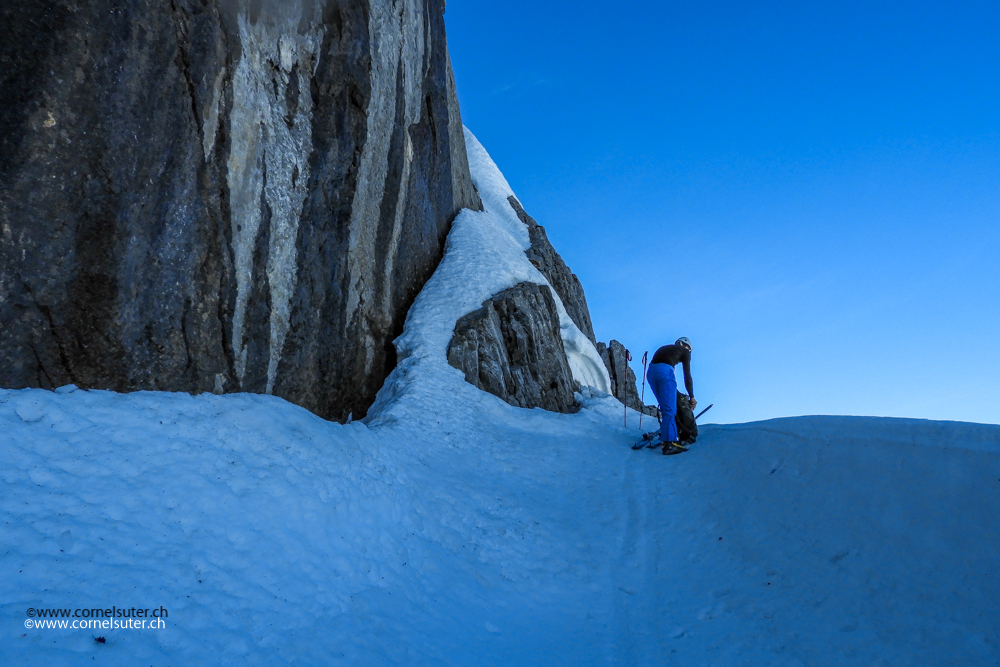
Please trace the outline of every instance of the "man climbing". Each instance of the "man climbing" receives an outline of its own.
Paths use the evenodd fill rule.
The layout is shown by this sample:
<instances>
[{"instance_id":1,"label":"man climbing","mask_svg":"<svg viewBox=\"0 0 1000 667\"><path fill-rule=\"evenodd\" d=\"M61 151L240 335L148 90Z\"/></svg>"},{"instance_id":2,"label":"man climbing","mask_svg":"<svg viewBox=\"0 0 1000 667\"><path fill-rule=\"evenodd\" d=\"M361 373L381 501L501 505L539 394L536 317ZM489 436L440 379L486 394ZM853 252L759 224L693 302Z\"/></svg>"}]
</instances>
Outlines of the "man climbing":
<instances>
[{"instance_id":1,"label":"man climbing","mask_svg":"<svg viewBox=\"0 0 1000 667\"><path fill-rule=\"evenodd\" d=\"M661 432L662 453L666 455L686 451L686 447L680 444L675 419L677 412L677 385L673 368L678 362L683 364L685 386L689 396L691 409L696 408L697 404L693 392L693 382L690 369L692 347L689 339L681 336L674 344L663 346L656 350L647 373L647 378L653 392L657 399L661 413Z\"/></svg>"}]
</instances>

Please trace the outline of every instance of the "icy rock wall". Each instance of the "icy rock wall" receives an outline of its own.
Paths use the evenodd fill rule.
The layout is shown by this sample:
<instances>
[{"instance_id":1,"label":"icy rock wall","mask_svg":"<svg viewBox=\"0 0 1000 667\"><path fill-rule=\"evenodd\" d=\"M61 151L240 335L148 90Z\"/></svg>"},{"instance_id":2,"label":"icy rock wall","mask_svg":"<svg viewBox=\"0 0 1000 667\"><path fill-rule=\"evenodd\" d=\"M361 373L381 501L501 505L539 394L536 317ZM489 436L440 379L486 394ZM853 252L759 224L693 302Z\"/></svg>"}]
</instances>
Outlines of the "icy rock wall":
<instances>
[{"instance_id":1,"label":"icy rock wall","mask_svg":"<svg viewBox=\"0 0 1000 667\"><path fill-rule=\"evenodd\" d=\"M245 2L221 0L43 0L0 6L8 37L0 45L0 374L0 387L53 387L69 383L105 389L275 393L330 419L363 415L396 360L391 340L401 333L407 310L439 261L450 225L459 209L482 207L472 184L445 37L442 0L313 0Z\"/></svg>"}]
</instances>

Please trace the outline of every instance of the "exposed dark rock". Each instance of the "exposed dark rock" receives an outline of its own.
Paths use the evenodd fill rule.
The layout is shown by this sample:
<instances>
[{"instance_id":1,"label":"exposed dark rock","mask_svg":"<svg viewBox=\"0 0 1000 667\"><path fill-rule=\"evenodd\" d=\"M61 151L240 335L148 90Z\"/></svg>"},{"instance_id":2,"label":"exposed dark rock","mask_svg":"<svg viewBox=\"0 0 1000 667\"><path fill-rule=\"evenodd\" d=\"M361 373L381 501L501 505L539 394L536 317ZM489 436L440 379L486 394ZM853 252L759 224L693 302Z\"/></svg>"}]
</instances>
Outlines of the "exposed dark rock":
<instances>
[{"instance_id":1,"label":"exposed dark rock","mask_svg":"<svg viewBox=\"0 0 1000 667\"><path fill-rule=\"evenodd\" d=\"M637 378L627 359L628 351L619 341L612 339L609 344L597 343L597 349L608 370L612 386L612 394L619 400L630 408L659 418L659 411L657 407L643 404L640 399L640 393L637 386Z\"/></svg>"},{"instance_id":2,"label":"exposed dark rock","mask_svg":"<svg viewBox=\"0 0 1000 667\"><path fill-rule=\"evenodd\" d=\"M454 367L463 371L468 382L518 407L531 408L538 407L564 413L579 410L573 393L577 388L568 363L559 330L559 321L555 301L548 286L524 282L497 294L483 303L483 307L458 320L448 352L448 361Z\"/></svg>"},{"instance_id":3,"label":"exposed dark rock","mask_svg":"<svg viewBox=\"0 0 1000 667\"><path fill-rule=\"evenodd\" d=\"M570 317L577 326L592 342L596 344L593 327L582 284L578 278L569 268L551 244L543 227L527 214L516 197L511 196L508 200L520 219L529 229L531 248L525 252L529 260L546 278L559 296Z\"/></svg>"},{"instance_id":4,"label":"exposed dark rock","mask_svg":"<svg viewBox=\"0 0 1000 667\"><path fill-rule=\"evenodd\" d=\"M77 386L118 390L273 392L330 419L363 415L396 359L391 340L400 333L407 309L437 265L452 218L461 208L482 206L471 182L444 32L444 0L397 5L387 0L257 3L253 13L225 0L35 0L0 3L5 38L0 41L0 385L7 388Z\"/></svg>"}]
</instances>

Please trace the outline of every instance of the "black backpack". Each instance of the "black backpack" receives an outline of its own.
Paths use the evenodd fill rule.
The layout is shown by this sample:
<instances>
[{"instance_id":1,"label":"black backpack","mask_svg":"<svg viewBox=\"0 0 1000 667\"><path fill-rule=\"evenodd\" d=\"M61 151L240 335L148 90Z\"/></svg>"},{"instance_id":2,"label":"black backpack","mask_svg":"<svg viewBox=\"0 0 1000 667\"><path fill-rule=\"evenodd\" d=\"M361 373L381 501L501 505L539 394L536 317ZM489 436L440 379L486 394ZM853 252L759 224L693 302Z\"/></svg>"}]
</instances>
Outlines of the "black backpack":
<instances>
[{"instance_id":1,"label":"black backpack","mask_svg":"<svg viewBox=\"0 0 1000 667\"><path fill-rule=\"evenodd\" d=\"M675 420L677 428L679 442L684 445L690 445L696 441L698 434L698 428L695 420L695 416L690 404L689 397L685 394L678 392L676 408L677 407Z\"/></svg>"}]
</instances>

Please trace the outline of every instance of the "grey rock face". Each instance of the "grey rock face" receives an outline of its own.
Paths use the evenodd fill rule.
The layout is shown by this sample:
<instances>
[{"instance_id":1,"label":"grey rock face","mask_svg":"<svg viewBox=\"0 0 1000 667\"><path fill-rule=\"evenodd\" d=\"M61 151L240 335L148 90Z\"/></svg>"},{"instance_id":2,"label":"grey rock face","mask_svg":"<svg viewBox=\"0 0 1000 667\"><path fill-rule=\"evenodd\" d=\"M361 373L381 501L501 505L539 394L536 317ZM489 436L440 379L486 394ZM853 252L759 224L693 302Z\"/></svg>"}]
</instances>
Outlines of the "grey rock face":
<instances>
[{"instance_id":1,"label":"grey rock face","mask_svg":"<svg viewBox=\"0 0 1000 667\"><path fill-rule=\"evenodd\" d=\"M2 3L0 14L6 37L0 41L0 386L52 388L71 383L87 389L272 392L331 419L363 415L396 359L391 340L400 333L409 306L438 263L452 218L462 207L482 207L471 183L444 30L444 0L314 0L243 3L224 0L41 0Z\"/></svg>"},{"instance_id":2,"label":"grey rock face","mask_svg":"<svg viewBox=\"0 0 1000 667\"><path fill-rule=\"evenodd\" d=\"M611 379L613 395L624 404L630 408L659 418L659 410L655 406L643 405L637 385L637 379L627 360L627 349L619 341L612 339L609 344L597 343L597 349L607 368Z\"/></svg>"},{"instance_id":3,"label":"grey rock face","mask_svg":"<svg viewBox=\"0 0 1000 667\"><path fill-rule=\"evenodd\" d=\"M538 407L557 412L576 412L578 408L574 395L577 386L572 376L559 331L558 313L551 290L547 286L524 282L503 291L484 302L483 307L458 320L448 352L449 364L463 371L468 382L518 407L531 408Z\"/></svg>"},{"instance_id":4,"label":"grey rock face","mask_svg":"<svg viewBox=\"0 0 1000 667\"><path fill-rule=\"evenodd\" d=\"M526 253L529 260L546 278L559 296L570 317L580 330L596 345L592 322L581 282L572 272L551 244L543 227L527 214L516 197L511 196L508 200L520 219L529 229L531 247Z\"/></svg>"}]
</instances>

